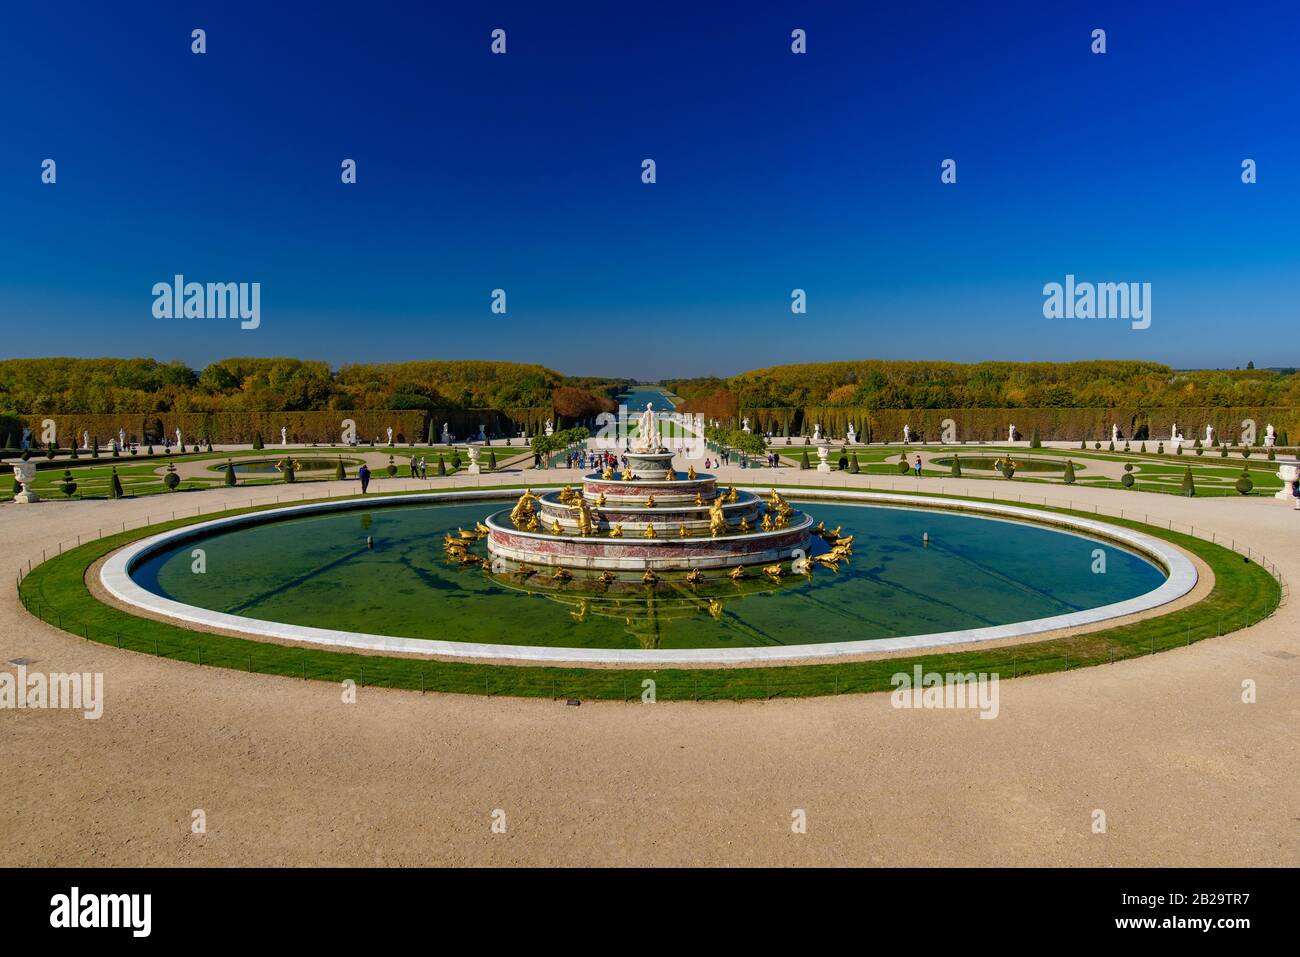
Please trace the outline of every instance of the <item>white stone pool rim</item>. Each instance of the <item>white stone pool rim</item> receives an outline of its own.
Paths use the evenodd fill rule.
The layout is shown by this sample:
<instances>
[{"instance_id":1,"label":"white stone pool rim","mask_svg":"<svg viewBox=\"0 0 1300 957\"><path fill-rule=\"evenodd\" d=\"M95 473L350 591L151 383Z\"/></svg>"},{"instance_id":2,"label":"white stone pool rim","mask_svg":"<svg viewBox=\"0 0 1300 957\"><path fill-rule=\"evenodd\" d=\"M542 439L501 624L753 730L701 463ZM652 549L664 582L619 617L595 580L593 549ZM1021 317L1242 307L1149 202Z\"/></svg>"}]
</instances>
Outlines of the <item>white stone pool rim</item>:
<instances>
[{"instance_id":1,"label":"white stone pool rim","mask_svg":"<svg viewBox=\"0 0 1300 957\"><path fill-rule=\"evenodd\" d=\"M1062 629L1088 625L1152 610L1187 595L1198 583L1197 568L1179 549L1161 539L1105 522L1006 504L892 493L782 487L777 490L791 499L830 500L968 513L998 519L1027 522L1118 544L1157 564L1169 577L1154 590L1120 602L1066 614L995 626L918 635L817 644L731 648L662 649L593 649L464 642L379 635L272 622L212 611L165 598L135 583L130 574L136 564L159 550L218 531L315 514L375 507L514 498L510 490L468 490L319 501L217 518L153 535L132 543L109 556L100 570L100 582L110 595L125 604L168 619L245 635L331 647L441 657L522 661L552 664L617 664L636 665L773 663L947 647L1001 639L1025 638Z\"/></svg>"}]
</instances>

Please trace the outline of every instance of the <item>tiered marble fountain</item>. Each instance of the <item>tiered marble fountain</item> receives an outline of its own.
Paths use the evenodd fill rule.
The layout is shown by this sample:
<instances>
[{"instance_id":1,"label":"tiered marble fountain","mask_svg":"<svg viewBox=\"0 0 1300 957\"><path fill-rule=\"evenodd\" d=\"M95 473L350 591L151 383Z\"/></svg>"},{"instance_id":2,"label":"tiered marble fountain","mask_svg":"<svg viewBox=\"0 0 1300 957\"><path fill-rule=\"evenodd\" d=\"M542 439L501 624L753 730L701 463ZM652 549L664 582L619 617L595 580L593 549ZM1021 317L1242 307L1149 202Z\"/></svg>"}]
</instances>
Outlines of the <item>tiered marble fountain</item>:
<instances>
[{"instance_id":1,"label":"tiered marble fountain","mask_svg":"<svg viewBox=\"0 0 1300 957\"><path fill-rule=\"evenodd\" d=\"M506 562L555 567L558 575L655 578L662 573L686 573L689 580L698 580L707 572L742 579L748 566L766 566L808 553L813 527L812 517L795 510L774 492L765 500L750 492L720 489L713 475L675 472L670 451L642 449L625 453L629 466L620 472L610 469L585 475L581 490L564 489L537 496L527 491L513 507L494 513L486 519L488 548L495 565ZM642 417L641 436L655 435L652 412Z\"/></svg>"}]
</instances>

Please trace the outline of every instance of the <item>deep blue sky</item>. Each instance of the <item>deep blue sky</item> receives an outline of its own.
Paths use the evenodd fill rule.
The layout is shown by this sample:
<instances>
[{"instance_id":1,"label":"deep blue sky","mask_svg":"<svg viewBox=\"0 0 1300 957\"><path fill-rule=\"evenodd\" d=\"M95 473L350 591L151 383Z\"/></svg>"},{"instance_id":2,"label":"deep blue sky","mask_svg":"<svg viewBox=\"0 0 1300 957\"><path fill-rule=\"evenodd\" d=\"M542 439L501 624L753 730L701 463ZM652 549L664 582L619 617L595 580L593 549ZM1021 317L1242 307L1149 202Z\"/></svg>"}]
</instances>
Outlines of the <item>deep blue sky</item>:
<instances>
[{"instance_id":1,"label":"deep blue sky","mask_svg":"<svg viewBox=\"0 0 1300 957\"><path fill-rule=\"evenodd\" d=\"M288 355L342 361L489 357L539 362L569 373L649 377L720 373L776 363L851 358L1019 359L1152 358L1179 366L1300 365L1300 15L1295 4L1013 3L767 4L368 3L78 3L9 5L0 37L0 307L7 333L0 355L147 355L199 364L228 355ZM153 319L150 287L178 272L198 281L260 281L262 327L242 332L234 322ZM1084 279L1153 283L1153 325L1042 318L1042 286L1070 272ZM790 315L791 288L808 290L809 314ZM488 53L492 28L508 30L508 55ZM358 160L359 184L339 183L342 158ZM489 313L492 288L508 291L508 316ZM1241 185L1240 161L1258 160L1259 184ZM208 30L208 54L190 53L190 29ZM40 161L58 160L58 185L40 184ZM792 28L808 30L809 54L790 53ZM1108 54L1089 53L1092 28L1107 29ZM940 184L940 161L958 160L958 184ZM644 157L658 161L658 184L639 182Z\"/></svg>"}]
</instances>

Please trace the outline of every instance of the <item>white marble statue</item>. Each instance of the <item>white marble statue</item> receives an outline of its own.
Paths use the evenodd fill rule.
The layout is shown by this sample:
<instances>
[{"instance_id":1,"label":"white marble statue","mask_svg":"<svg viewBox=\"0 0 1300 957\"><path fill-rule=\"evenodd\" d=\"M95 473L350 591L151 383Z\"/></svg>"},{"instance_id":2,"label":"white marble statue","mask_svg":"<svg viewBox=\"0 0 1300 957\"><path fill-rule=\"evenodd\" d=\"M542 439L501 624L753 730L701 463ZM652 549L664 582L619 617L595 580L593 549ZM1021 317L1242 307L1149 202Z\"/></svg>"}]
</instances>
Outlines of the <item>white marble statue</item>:
<instances>
[{"instance_id":1,"label":"white marble statue","mask_svg":"<svg viewBox=\"0 0 1300 957\"><path fill-rule=\"evenodd\" d=\"M1205 430L1204 445L1208 447L1213 445L1214 430L1212 425L1207 424Z\"/></svg>"},{"instance_id":2,"label":"white marble statue","mask_svg":"<svg viewBox=\"0 0 1300 957\"><path fill-rule=\"evenodd\" d=\"M1181 448L1184 439L1183 435L1179 431L1175 422L1171 427L1171 431L1170 446L1176 451Z\"/></svg>"},{"instance_id":3,"label":"white marble statue","mask_svg":"<svg viewBox=\"0 0 1300 957\"><path fill-rule=\"evenodd\" d=\"M1113 424L1112 427L1111 442L1117 442L1120 440L1119 429L1117 424Z\"/></svg>"},{"instance_id":4,"label":"white marble statue","mask_svg":"<svg viewBox=\"0 0 1300 957\"><path fill-rule=\"evenodd\" d=\"M1009 424L1008 431L1008 442L1016 442L1016 428L1014 424Z\"/></svg>"},{"instance_id":5,"label":"white marble statue","mask_svg":"<svg viewBox=\"0 0 1300 957\"><path fill-rule=\"evenodd\" d=\"M1276 436L1274 427L1271 423L1266 426L1266 434L1264 440L1265 447L1274 447L1276 442Z\"/></svg>"},{"instance_id":6,"label":"white marble statue","mask_svg":"<svg viewBox=\"0 0 1300 957\"><path fill-rule=\"evenodd\" d=\"M751 433L750 423L748 417L744 417L742 420L742 431L746 433Z\"/></svg>"},{"instance_id":7,"label":"white marble statue","mask_svg":"<svg viewBox=\"0 0 1300 957\"><path fill-rule=\"evenodd\" d=\"M90 436L88 431L83 431L83 441L82 448L86 450L90 450Z\"/></svg>"},{"instance_id":8,"label":"white marble statue","mask_svg":"<svg viewBox=\"0 0 1300 957\"><path fill-rule=\"evenodd\" d=\"M849 444L856 444L857 440L857 435L854 424L851 421L848 425L847 436Z\"/></svg>"},{"instance_id":9,"label":"white marble statue","mask_svg":"<svg viewBox=\"0 0 1300 957\"><path fill-rule=\"evenodd\" d=\"M386 431L388 443L387 444L391 446L393 443L393 431L392 427L387 427Z\"/></svg>"},{"instance_id":10,"label":"white marble statue","mask_svg":"<svg viewBox=\"0 0 1300 957\"><path fill-rule=\"evenodd\" d=\"M126 435L124 430L119 430L118 439L117 451L123 451L126 447Z\"/></svg>"},{"instance_id":11,"label":"white marble statue","mask_svg":"<svg viewBox=\"0 0 1300 957\"><path fill-rule=\"evenodd\" d=\"M176 442L177 446L183 450L182 431L178 426L175 430Z\"/></svg>"},{"instance_id":12,"label":"white marble statue","mask_svg":"<svg viewBox=\"0 0 1300 957\"><path fill-rule=\"evenodd\" d=\"M548 418L545 423L544 431L546 436L551 436L554 432L553 424L552 419Z\"/></svg>"},{"instance_id":13,"label":"white marble statue","mask_svg":"<svg viewBox=\"0 0 1300 957\"><path fill-rule=\"evenodd\" d=\"M821 442L824 438L821 431L820 423L818 421L814 427L813 442Z\"/></svg>"},{"instance_id":14,"label":"white marble statue","mask_svg":"<svg viewBox=\"0 0 1300 957\"><path fill-rule=\"evenodd\" d=\"M639 450L653 451L657 449L658 436L656 418L651 402L647 403L645 411L638 416Z\"/></svg>"},{"instance_id":15,"label":"white marble statue","mask_svg":"<svg viewBox=\"0 0 1300 957\"><path fill-rule=\"evenodd\" d=\"M281 439L281 446L287 446L287 428L282 426L280 429Z\"/></svg>"},{"instance_id":16,"label":"white marble statue","mask_svg":"<svg viewBox=\"0 0 1300 957\"><path fill-rule=\"evenodd\" d=\"M905 424L903 428L903 436L904 444L909 444L910 442L911 431L909 425Z\"/></svg>"},{"instance_id":17,"label":"white marble statue","mask_svg":"<svg viewBox=\"0 0 1300 957\"><path fill-rule=\"evenodd\" d=\"M449 424L445 421L442 426L441 436L440 436L442 444L451 444L452 440L452 437L449 431Z\"/></svg>"}]
</instances>

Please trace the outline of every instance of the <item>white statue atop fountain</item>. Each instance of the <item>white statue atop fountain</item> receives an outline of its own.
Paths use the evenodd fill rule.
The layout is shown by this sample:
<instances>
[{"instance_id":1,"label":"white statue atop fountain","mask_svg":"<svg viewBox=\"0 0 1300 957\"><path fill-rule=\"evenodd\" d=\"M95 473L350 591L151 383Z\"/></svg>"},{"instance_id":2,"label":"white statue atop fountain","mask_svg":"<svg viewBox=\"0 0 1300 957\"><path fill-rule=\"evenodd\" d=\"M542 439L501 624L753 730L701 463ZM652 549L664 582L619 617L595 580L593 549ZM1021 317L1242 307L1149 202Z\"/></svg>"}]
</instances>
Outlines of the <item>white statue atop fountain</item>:
<instances>
[{"instance_id":1,"label":"white statue atop fountain","mask_svg":"<svg viewBox=\"0 0 1300 957\"><path fill-rule=\"evenodd\" d=\"M545 423L544 431L546 436L551 436L554 432L553 424L552 419L548 418Z\"/></svg>"},{"instance_id":2,"label":"white statue atop fountain","mask_svg":"<svg viewBox=\"0 0 1300 957\"><path fill-rule=\"evenodd\" d=\"M748 417L744 417L742 420L742 431L746 433L750 433L751 431L750 423Z\"/></svg>"},{"instance_id":3,"label":"white statue atop fountain","mask_svg":"<svg viewBox=\"0 0 1300 957\"><path fill-rule=\"evenodd\" d=\"M638 416L638 426L639 442L638 449L644 451L656 451L658 447L658 434L656 418L652 403L647 402L645 411Z\"/></svg>"},{"instance_id":4,"label":"white statue atop fountain","mask_svg":"<svg viewBox=\"0 0 1300 957\"><path fill-rule=\"evenodd\" d=\"M1117 424L1112 425L1111 441L1114 443L1120 441L1119 428Z\"/></svg>"},{"instance_id":5,"label":"white statue atop fountain","mask_svg":"<svg viewBox=\"0 0 1300 957\"><path fill-rule=\"evenodd\" d=\"M909 425L905 424L903 428L903 438L904 444L910 444L910 440L911 432Z\"/></svg>"},{"instance_id":6,"label":"white statue atop fountain","mask_svg":"<svg viewBox=\"0 0 1300 957\"><path fill-rule=\"evenodd\" d=\"M1008 442L1011 443L1016 441L1016 428L1014 424L1009 424L1008 431Z\"/></svg>"},{"instance_id":7,"label":"white statue atop fountain","mask_svg":"<svg viewBox=\"0 0 1300 957\"><path fill-rule=\"evenodd\" d=\"M1274 427L1272 424L1266 424L1266 434L1264 438L1264 446L1270 448L1274 447L1276 442L1276 435Z\"/></svg>"},{"instance_id":8,"label":"white statue atop fountain","mask_svg":"<svg viewBox=\"0 0 1300 957\"><path fill-rule=\"evenodd\" d=\"M1205 430L1204 445L1208 447L1213 445L1214 441L1214 430L1212 425L1207 424Z\"/></svg>"},{"instance_id":9,"label":"white statue atop fountain","mask_svg":"<svg viewBox=\"0 0 1300 957\"><path fill-rule=\"evenodd\" d=\"M848 441L851 446L857 443L857 435L854 424L851 421L848 425L847 434Z\"/></svg>"}]
</instances>

